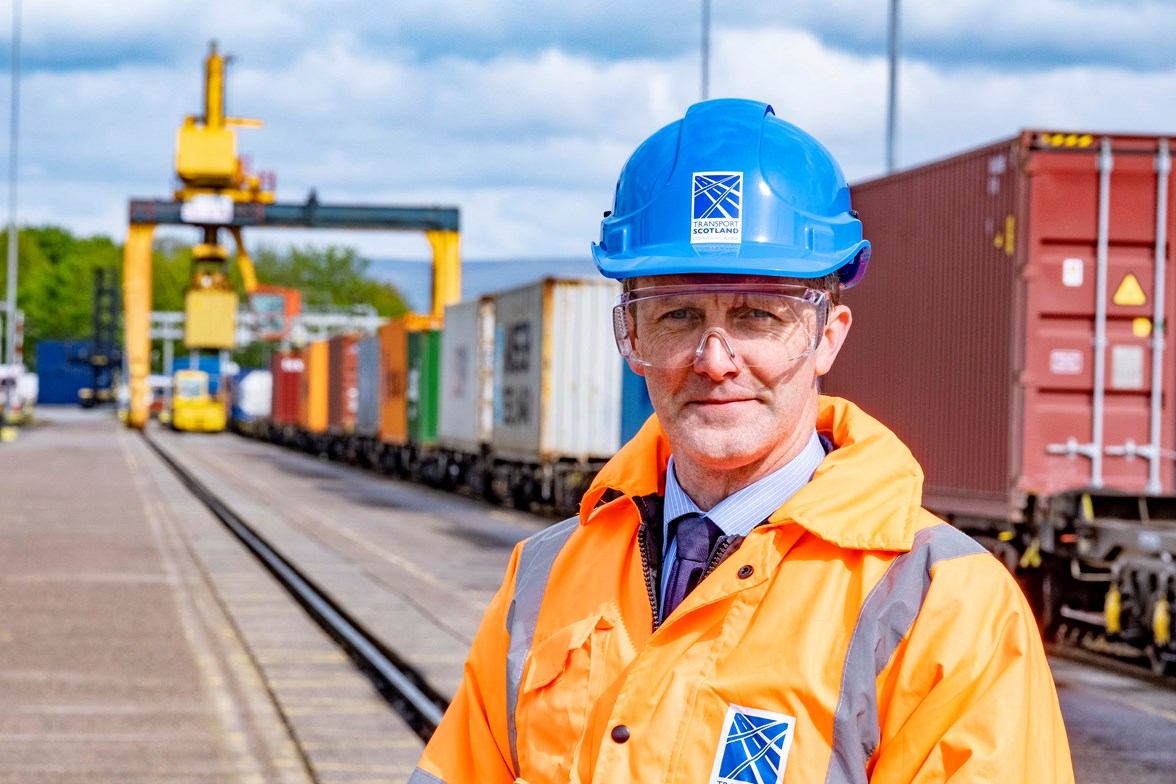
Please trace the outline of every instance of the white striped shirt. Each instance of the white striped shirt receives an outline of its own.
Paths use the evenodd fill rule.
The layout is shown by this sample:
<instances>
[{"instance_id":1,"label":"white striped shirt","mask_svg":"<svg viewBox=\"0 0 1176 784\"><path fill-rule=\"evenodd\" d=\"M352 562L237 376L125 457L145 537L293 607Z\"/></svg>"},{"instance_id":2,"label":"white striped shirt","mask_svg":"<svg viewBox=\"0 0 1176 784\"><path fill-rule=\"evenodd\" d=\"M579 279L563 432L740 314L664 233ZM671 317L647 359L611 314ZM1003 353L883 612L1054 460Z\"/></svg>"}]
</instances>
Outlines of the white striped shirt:
<instances>
[{"instance_id":1,"label":"white striped shirt","mask_svg":"<svg viewBox=\"0 0 1176 784\"><path fill-rule=\"evenodd\" d=\"M773 512L785 503L808 482L825 456L825 451L815 430L799 454L782 467L721 501L709 511L701 510L680 487L676 478L673 455L668 462L663 510L663 560L661 586L661 601L664 605L666 587L671 567L676 560L677 542L669 536L670 523L683 515L691 513L704 514L710 519L727 535L745 536Z\"/></svg>"}]
</instances>

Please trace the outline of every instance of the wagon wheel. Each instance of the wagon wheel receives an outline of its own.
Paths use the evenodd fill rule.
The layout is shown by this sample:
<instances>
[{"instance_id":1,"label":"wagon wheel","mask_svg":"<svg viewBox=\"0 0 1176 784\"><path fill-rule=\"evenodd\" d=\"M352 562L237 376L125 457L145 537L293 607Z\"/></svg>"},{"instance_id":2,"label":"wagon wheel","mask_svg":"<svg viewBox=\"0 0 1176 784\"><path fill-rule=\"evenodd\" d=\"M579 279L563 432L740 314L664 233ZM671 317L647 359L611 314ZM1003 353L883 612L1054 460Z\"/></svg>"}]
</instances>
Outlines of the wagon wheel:
<instances>
[{"instance_id":1,"label":"wagon wheel","mask_svg":"<svg viewBox=\"0 0 1176 784\"><path fill-rule=\"evenodd\" d=\"M1176 674L1176 653L1167 646L1160 646L1153 643L1147 646L1147 655L1152 673L1158 676L1164 676Z\"/></svg>"}]
</instances>

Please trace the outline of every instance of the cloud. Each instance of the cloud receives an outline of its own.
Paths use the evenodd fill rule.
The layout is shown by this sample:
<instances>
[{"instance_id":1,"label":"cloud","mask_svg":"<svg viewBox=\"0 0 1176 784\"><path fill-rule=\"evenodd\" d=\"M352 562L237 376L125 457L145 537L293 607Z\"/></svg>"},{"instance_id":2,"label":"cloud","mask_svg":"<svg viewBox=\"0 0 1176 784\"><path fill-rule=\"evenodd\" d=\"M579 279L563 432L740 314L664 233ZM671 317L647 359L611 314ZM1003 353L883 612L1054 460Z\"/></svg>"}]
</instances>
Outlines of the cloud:
<instances>
[{"instance_id":1,"label":"cloud","mask_svg":"<svg viewBox=\"0 0 1176 784\"><path fill-rule=\"evenodd\" d=\"M240 55L229 71L228 112L265 119L265 128L239 132L239 147L259 168L277 171L279 199L300 202L313 187L324 202L458 205L462 210L464 252L468 258L563 257L586 253L625 159L647 135L680 116L699 95L698 8L667 3L539 4L408 0L395 5L311 2L129 2L100 7L80 0L27 4L26 40L56 65L27 67L22 82L20 220L57 223L80 231L124 235L127 198L170 195L176 127L185 115L201 113L201 62L209 39L220 31L222 49ZM1176 64L1145 66L1133 47L1161 33L1127 28L1141 21L1162 30L1173 4L1120 1L1109 16L1101 4L1038 0L993 14L989 2L962 0L952 4L905 2L907 44L901 70L899 162L914 164L1008 136L1027 126L1165 131L1176 94ZM759 98L827 143L853 181L882 172L886 90L885 7L832 0L824 5L756 2L714 5L710 94ZM364 233L254 232L268 242L332 242L355 245L370 255L421 257L429 253L422 237ZM1022 67L1010 53L1061 47L1051 61ZM1098 22L1106 27L1105 42L1077 34ZM1103 46L1117 56L1070 63ZM1076 17L1069 23L1049 21L1064 11ZM952 40L959 56L947 61Z\"/></svg>"},{"instance_id":2,"label":"cloud","mask_svg":"<svg viewBox=\"0 0 1176 784\"><path fill-rule=\"evenodd\" d=\"M66 70L100 67L105 63L186 63L213 38L233 39L232 51L265 68L285 65L323 41L347 32L356 47L375 53L406 51L417 64L430 64L456 55L473 62L493 61L509 52L526 58L550 48L595 61L697 56L701 31L701 3L672 0L565 0L559 3L537 3L520 0L399 0L394 4L341 0L139 0L102 4L81 0L24 4L26 59L31 67ZM1167 33L1176 26L1176 4L1162 0L1027 0L997 7L989 0L906 0L901 3L902 50L906 57L948 69L988 63L1007 71L1048 70L1061 65L1101 64L1139 71L1166 70L1173 61ZM847 0L782 4L773 0L744 0L736 4L711 0L712 29L750 32L781 26L810 30L826 47L852 54L882 54L886 51L888 3Z\"/></svg>"}]
</instances>

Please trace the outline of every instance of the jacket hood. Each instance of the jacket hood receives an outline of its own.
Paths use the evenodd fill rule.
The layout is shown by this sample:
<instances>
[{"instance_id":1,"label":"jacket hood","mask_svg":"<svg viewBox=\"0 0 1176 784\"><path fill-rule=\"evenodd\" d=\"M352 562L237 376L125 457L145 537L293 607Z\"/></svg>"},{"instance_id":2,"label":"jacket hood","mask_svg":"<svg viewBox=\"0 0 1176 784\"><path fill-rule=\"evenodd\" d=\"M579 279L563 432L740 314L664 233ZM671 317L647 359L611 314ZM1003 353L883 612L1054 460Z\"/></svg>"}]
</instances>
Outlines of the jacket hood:
<instances>
[{"instance_id":1,"label":"jacket hood","mask_svg":"<svg viewBox=\"0 0 1176 784\"><path fill-rule=\"evenodd\" d=\"M891 431L855 405L838 397L820 396L816 428L837 446L821 463L810 482L768 518L771 525L793 521L821 539L844 548L867 550L910 551L919 523L924 474L907 447ZM629 498L664 494L665 474L671 448L655 414L650 418L634 438L615 455L597 475L581 504L581 523L589 524L591 511L610 489Z\"/></svg>"}]
</instances>

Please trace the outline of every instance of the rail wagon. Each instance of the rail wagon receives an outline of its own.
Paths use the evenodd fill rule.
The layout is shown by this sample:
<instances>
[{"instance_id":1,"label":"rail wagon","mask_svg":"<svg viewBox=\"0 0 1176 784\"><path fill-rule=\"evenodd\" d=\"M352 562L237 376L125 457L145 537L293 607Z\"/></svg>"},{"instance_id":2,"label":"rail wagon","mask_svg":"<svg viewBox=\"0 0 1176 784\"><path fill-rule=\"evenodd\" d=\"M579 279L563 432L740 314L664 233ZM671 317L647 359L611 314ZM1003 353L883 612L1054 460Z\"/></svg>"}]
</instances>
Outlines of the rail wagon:
<instances>
[{"instance_id":1,"label":"rail wagon","mask_svg":"<svg viewBox=\"0 0 1176 784\"><path fill-rule=\"evenodd\" d=\"M935 163L852 187L854 202L875 249L868 277L846 297L856 324L824 388L851 399L891 427L908 444L927 472L924 504L979 539L1021 576L1048 632L1061 623L1092 625L1148 651L1158 671L1176 662L1168 621L1176 580L1171 554L1176 551L1174 361L1165 337L1174 299L1170 236L1173 221L1168 138L1153 136L1026 131L1012 138Z\"/></svg>"},{"instance_id":2,"label":"rail wagon","mask_svg":"<svg viewBox=\"0 0 1176 784\"><path fill-rule=\"evenodd\" d=\"M518 509L538 504L569 514L577 509L580 496L605 461L645 422L652 410L642 378L625 369L612 337L609 314L621 287L613 280L547 278L539 282L449 306L443 318L412 314L387 322L374 336L337 338L274 356L274 416L258 432L273 441L448 488L456 488L497 501L509 499ZM356 358L353 372L344 363L345 352L352 350ZM350 420L342 411L347 404L355 408ZM292 408L297 428L287 426ZM294 399L280 404L283 394Z\"/></svg>"}]
</instances>

